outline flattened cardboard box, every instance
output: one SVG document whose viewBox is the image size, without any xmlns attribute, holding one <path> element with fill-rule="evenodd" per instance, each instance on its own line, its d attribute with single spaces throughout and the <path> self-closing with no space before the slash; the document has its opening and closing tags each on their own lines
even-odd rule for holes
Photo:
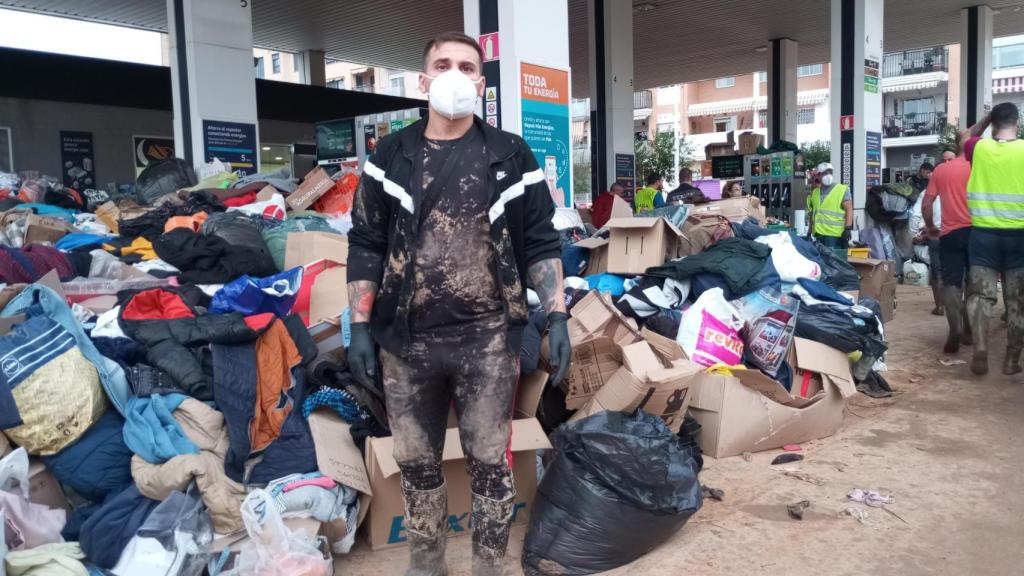
<svg viewBox="0 0 1024 576">
<path fill-rule="evenodd" d="M 284 264 L 286 270 L 299 266 L 304 266 L 322 259 L 329 260 L 341 264 L 347 264 L 348 248 L 348 241 L 346 236 L 327 232 L 293 232 L 287 236 Z"/>
<path fill-rule="evenodd" d="M 731 222 L 740 223 L 748 217 L 756 218 L 763 227 L 766 222 L 766 215 L 765 208 L 758 198 L 749 196 L 744 197 L 723 199 L 695 206 L 690 210 L 690 214 L 720 214 Z"/>
<path fill-rule="evenodd" d="M 404 545 L 407 541 L 403 502 L 399 479 L 399 470 L 393 456 L 394 438 L 368 438 L 366 449 L 366 467 L 374 496 L 370 503 L 365 523 L 366 534 L 372 550 Z M 537 485 L 536 450 L 552 448 L 539 423 L 535 418 L 512 420 L 511 450 L 513 457 L 513 471 L 517 495 L 514 508 L 513 524 L 527 523 L 532 508 Z M 470 486 L 457 428 L 449 428 L 446 433 L 442 468 L 448 486 L 449 536 L 469 534 L 470 498 Z"/>
<path fill-rule="evenodd" d="M 842 426 L 846 398 L 856 393 L 847 355 L 819 343 L 795 337 L 794 346 L 799 371 L 809 371 L 819 374 L 823 383 L 823 390 L 813 398 L 785 405 L 744 384 L 737 377 L 703 373 L 699 377 L 690 406 L 690 413 L 702 426 L 697 438 L 700 447 L 709 456 L 719 458 L 766 450 L 832 435 Z"/>
<path fill-rule="evenodd" d="M 608 270 L 608 250 L 609 240 L 595 236 L 577 242 L 574 246 L 588 250 L 589 254 L 586 271 L 587 275 L 606 273 Z"/>
<path fill-rule="evenodd" d="M 673 432 L 679 432 L 690 400 L 692 386 L 703 370 L 700 366 L 684 359 L 672 360 L 667 368 L 646 340 L 622 348 L 623 365 L 612 377 L 609 382 L 596 393 L 585 406 L 576 412 L 569 421 L 576 421 L 605 410 L 631 412 L 640 409 L 662 418 Z"/>
</svg>

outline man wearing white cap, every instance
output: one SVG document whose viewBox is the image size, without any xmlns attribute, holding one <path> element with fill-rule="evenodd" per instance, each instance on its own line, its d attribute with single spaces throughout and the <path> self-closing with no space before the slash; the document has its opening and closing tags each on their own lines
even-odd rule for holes
<svg viewBox="0 0 1024 576">
<path fill-rule="evenodd" d="M 853 224 L 853 209 L 852 194 L 848 186 L 835 183 L 832 164 L 828 163 L 820 163 L 816 169 L 822 185 L 812 190 L 807 200 L 809 226 L 813 236 L 825 245 L 832 248 L 843 248 L 847 247 Z"/>
</svg>

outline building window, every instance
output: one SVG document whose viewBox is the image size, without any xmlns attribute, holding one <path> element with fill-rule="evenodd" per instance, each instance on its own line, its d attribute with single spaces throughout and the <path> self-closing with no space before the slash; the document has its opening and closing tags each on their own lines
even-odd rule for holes
<svg viewBox="0 0 1024 576">
<path fill-rule="evenodd" d="M 993 68 L 996 69 L 1008 68 L 1020 66 L 1024 66 L 1024 44 L 1016 44 L 1014 45 L 1000 46 L 993 48 Z"/>
<path fill-rule="evenodd" d="M 389 90 L 390 95 L 397 96 L 405 96 L 405 83 L 404 74 L 399 74 L 395 75 L 391 75 L 389 78 L 390 89 Z"/>
<path fill-rule="evenodd" d="M 292 54 L 293 71 L 298 72 L 300 68 L 300 58 L 304 58 L 304 55 L 300 56 L 299 54 Z"/>
<path fill-rule="evenodd" d="M 736 124 L 736 117 L 723 117 L 714 119 L 714 132 L 727 132 L 735 130 Z"/>
<path fill-rule="evenodd" d="M 766 83 L 767 81 L 767 72 L 765 71 L 760 71 L 762 72 L 757 72 L 757 81 L 760 83 Z"/>
<path fill-rule="evenodd" d="M 325 87 L 336 89 L 344 89 L 344 78 L 339 78 L 327 82 Z"/>
<path fill-rule="evenodd" d="M 932 98 L 923 98 L 903 101 L 903 116 L 915 116 L 919 114 L 929 114 L 935 111 L 935 106 Z"/>
<path fill-rule="evenodd" d="M 675 133 L 675 122 L 669 122 L 665 123 L 657 123 L 657 133 L 662 133 L 662 132 L 671 134 Z"/>
<path fill-rule="evenodd" d="M 767 110 L 758 110 L 758 128 L 766 128 L 767 124 Z"/>
<path fill-rule="evenodd" d="M 803 107 L 798 109 L 797 119 L 799 125 L 815 124 L 815 107 Z"/>
<path fill-rule="evenodd" d="M 803 77 L 819 75 L 823 74 L 823 63 L 816 64 L 806 65 L 798 67 L 797 72 L 798 77 Z"/>
<path fill-rule="evenodd" d="M 729 88 L 735 86 L 736 80 L 734 76 L 721 78 L 716 79 L 715 84 L 716 88 Z"/>
<path fill-rule="evenodd" d="M 261 79 L 265 77 L 264 58 L 260 57 L 256 57 L 254 60 L 256 74 L 256 78 Z"/>
<path fill-rule="evenodd" d="M 272 74 L 279 74 L 281 71 L 280 54 L 275 52 L 271 54 L 272 64 Z"/>
</svg>

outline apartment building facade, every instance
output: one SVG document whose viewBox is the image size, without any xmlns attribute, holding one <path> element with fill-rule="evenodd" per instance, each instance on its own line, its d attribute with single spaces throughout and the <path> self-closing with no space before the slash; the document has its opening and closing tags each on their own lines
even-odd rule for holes
<svg viewBox="0 0 1024 576">
<path fill-rule="evenodd" d="M 418 80 L 418 73 L 332 60 L 327 60 L 325 64 L 325 78 L 327 88 L 343 89 L 410 98 L 425 99 L 425 95 L 419 91 Z M 292 53 L 257 48 L 253 50 L 256 77 L 269 80 L 298 83 L 302 82 L 300 56 Z"/>
</svg>

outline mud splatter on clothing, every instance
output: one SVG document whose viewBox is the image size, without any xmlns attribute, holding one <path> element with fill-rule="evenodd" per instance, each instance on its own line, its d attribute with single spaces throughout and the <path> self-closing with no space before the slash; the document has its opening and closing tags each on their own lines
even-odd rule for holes
<svg viewBox="0 0 1024 576">
<path fill-rule="evenodd" d="M 422 214 L 423 222 L 416 244 L 414 267 L 414 290 L 410 313 L 410 328 L 415 331 L 440 329 L 461 330 L 461 325 L 491 318 L 503 312 L 502 296 L 496 274 L 496 251 L 491 240 L 488 212 L 489 207 L 488 156 L 483 139 L 476 129 L 472 129 L 460 139 L 446 141 L 424 140 L 421 162 L 421 176 L 423 200 L 429 211 Z M 448 161 L 453 163 L 445 180 L 436 182 L 436 190 L 428 190 L 442 174 Z"/>
</svg>

